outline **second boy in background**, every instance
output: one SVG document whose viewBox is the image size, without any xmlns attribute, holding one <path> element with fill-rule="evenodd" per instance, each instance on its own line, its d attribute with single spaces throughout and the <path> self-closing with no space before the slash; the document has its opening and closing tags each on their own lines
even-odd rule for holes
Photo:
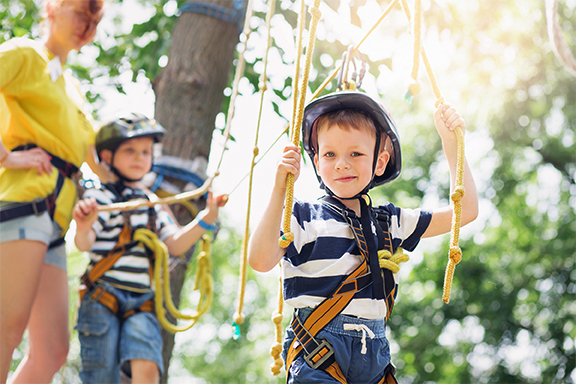
<svg viewBox="0 0 576 384">
<path fill-rule="evenodd" d="M 90 251 L 90 263 L 82 280 L 85 286 L 78 316 L 78 328 L 81 347 L 82 368 L 80 374 L 83 383 L 120 383 L 120 370 L 136 383 L 158 383 L 163 372 L 162 343 L 159 323 L 153 311 L 154 293 L 151 288 L 151 273 L 152 269 L 150 252 L 131 237 L 138 228 L 147 228 L 157 233 L 160 240 L 165 243 L 171 255 L 179 255 L 188 250 L 207 229 L 215 229 L 214 223 L 220 207 L 224 205 L 226 200 L 224 195 L 214 196 L 209 192 L 206 210 L 199 213 L 194 221 L 181 228 L 173 222 L 167 212 L 158 206 L 125 212 L 98 212 L 98 206 L 138 199 L 149 199 L 155 197 L 143 187 L 140 181 L 151 169 L 153 157 L 153 144 L 160 141 L 165 131 L 155 121 L 140 115 L 132 115 L 109 122 L 101 127 L 96 136 L 96 148 L 102 162 L 108 164 L 116 176 L 115 183 L 106 184 L 99 188 L 88 189 L 73 211 L 77 226 L 75 242 L 80 251 Z M 117 260 L 111 265 L 104 267 L 106 260 Z"/>
</svg>

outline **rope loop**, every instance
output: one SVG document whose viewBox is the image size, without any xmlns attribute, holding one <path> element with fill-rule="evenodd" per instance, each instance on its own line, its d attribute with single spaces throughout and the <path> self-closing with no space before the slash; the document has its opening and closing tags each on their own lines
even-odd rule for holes
<svg viewBox="0 0 576 384">
<path fill-rule="evenodd" d="M 465 189 L 463 186 L 459 185 L 460 186 L 456 186 L 454 191 L 451 196 L 451 200 L 455 202 L 461 200 L 465 194 Z"/>
<path fill-rule="evenodd" d="M 398 273 L 400 269 L 399 264 L 405 262 L 409 260 L 409 256 L 403 252 L 402 248 L 398 248 L 395 254 L 393 255 L 387 250 L 382 250 L 378 251 L 379 264 L 380 268 L 384 268 L 388 269 L 394 273 Z"/>
</svg>

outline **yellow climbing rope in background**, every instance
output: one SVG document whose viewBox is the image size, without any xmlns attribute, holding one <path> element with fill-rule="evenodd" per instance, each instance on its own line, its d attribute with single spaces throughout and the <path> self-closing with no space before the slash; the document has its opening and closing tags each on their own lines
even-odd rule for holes
<svg viewBox="0 0 576 384">
<path fill-rule="evenodd" d="M 318 22 L 321 16 L 321 12 L 319 8 L 320 0 L 314 0 L 313 4 L 308 10 L 312 17 L 310 23 L 308 41 L 302 78 L 298 92 L 299 96 L 299 101 L 296 115 L 296 119 L 293 125 L 292 142 L 295 145 L 299 145 L 300 139 L 300 128 L 302 121 L 307 88 L 316 36 L 316 30 Z M 294 175 L 288 173 L 287 180 L 285 206 L 283 218 L 283 227 L 284 235 L 278 240 L 281 247 L 285 248 L 293 241 L 294 236 L 291 230 L 291 226 L 290 222 L 292 213 L 294 186 Z"/>
<path fill-rule="evenodd" d="M 464 165 L 464 135 L 459 126 L 454 130 L 457 140 L 457 159 L 455 188 L 451 195 L 451 199 L 453 203 L 453 213 L 451 227 L 451 237 L 448 262 L 445 274 L 442 300 L 446 303 L 449 303 L 454 271 L 456 266 L 461 260 L 462 251 L 458 245 L 461 220 L 462 205 L 461 200 L 465 193 L 463 185 Z M 440 90 L 422 44 L 421 49 L 421 53 L 430 84 L 436 97 L 435 107 L 437 107 L 445 101 L 441 94 Z M 408 20 L 411 20 L 410 11 L 406 0 L 401 0 L 402 7 Z"/>
<path fill-rule="evenodd" d="M 264 54 L 263 63 L 264 68 L 260 78 L 259 86 L 260 96 L 260 103 L 257 123 L 253 153 L 250 170 L 248 198 L 247 210 L 244 235 L 242 245 L 242 252 L 240 266 L 240 278 L 237 305 L 237 309 L 234 315 L 234 337 L 237 338 L 240 336 L 238 325 L 242 324 L 244 320 L 244 316 L 242 312 L 244 300 L 246 280 L 247 258 L 247 252 L 249 236 L 250 220 L 254 168 L 256 164 L 256 159 L 259 151 L 258 146 L 258 142 L 264 98 L 265 91 L 267 90 L 267 75 L 268 55 L 272 40 L 270 33 L 271 25 L 271 19 L 274 13 L 276 1 L 270 0 L 269 4 L 269 8 L 266 19 L 266 26 L 268 31 L 267 46 Z"/>
<path fill-rule="evenodd" d="M 281 358 L 281 354 L 283 347 L 282 343 L 283 339 L 283 330 L 282 326 L 283 314 L 283 304 L 282 279 L 283 278 L 279 277 L 279 286 L 278 301 L 277 312 L 272 315 L 272 320 L 275 325 L 275 343 L 271 348 L 270 353 L 274 360 L 274 363 L 270 366 L 272 374 L 276 376 L 280 374 L 281 369 L 284 364 L 283 360 Z"/>
<path fill-rule="evenodd" d="M 210 255 L 210 239 L 208 235 L 204 235 L 201 239 L 200 252 L 197 258 L 198 267 L 195 282 L 194 290 L 200 290 L 200 298 L 198 304 L 196 313 L 192 315 L 186 315 L 180 312 L 176 307 L 173 302 L 170 289 L 170 276 L 168 263 L 169 255 L 166 245 L 160 241 L 155 233 L 147 229 L 142 228 L 135 231 L 133 239 L 141 243 L 153 252 L 155 256 L 154 274 L 155 306 L 155 312 L 160 324 L 168 331 L 173 333 L 185 331 L 191 328 L 210 307 L 213 296 Z M 182 320 L 191 320 L 190 324 L 182 326 L 178 326 L 170 323 L 166 317 L 166 310 L 163 305 L 165 304 L 168 311 L 174 318 Z"/>
<path fill-rule="evenodd" d="M 417 79 L 419 67 L 420 60 L 421 40 L 421 29 L 422 15 L 421 0 L 415 0 L 415 7 L 414 16 L 412 22 L 413 48 L 413 65 L 411 75 L 412 80 L 408 87 L 408 91 L 406 95 L 406 99 L 410 102 L 412 97 L 418 95 L 421 89 L 420 85 Z"/>
</svg>

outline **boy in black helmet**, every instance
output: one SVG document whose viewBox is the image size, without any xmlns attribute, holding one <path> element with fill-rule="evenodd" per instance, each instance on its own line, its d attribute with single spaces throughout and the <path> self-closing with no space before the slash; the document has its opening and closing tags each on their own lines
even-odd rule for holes
<svg viewBox="0 0 576 384">
<path fill-rule="evenodd" d="M 181 254 L 193 245 L 207 229 L 215 229 L 213 224 L 217 217 L 219 208 L 225 203 L 224 196 L 213 196 L 209 193 L 206 210 L 199 213 L 194 221 L 181 228 L 173 222 L 167 212 L 157 206 L 138 209 L 127 212 L 98 212 L 97 204 L 104 205 L 136 199 L 151 198 L 150 193 L 146 194 L 140 181 L 151 169 L 153 144 L 160 141 L 165 131 L 158 123 L 143 116 L 134 114 L 105 123 L 96 135 L 96 148 L 101 160 L 107 164 L 116 176 L 115 183 L 106 184 L 101 187 L 86 190 L 83 200 L 79 201 L 73 212 L 77 226 L 75 242 L 80 251 L 90 251 L 90 263 L 82 279 L 81 301 L 77 325 L 81 347 L 82 368 L 80 374 L 83 383 L 119 383 L 121 370 L 136 383 L 158 383 L 163 370 L 162 343 L 159 323 L 153 311 L 153 301 L 154 293 L 151 288 L 151 277 L 152 266 L 149 252 L 131 237 L 138 228 L 147 228 L 158 234 L 159 239 L 164 242 L 171 254 Z"/>
<path fill-rule="evenodd" d="M 300 149 L 293 145 L 287 145 L 278 164 L 274 186 L 268 207 L 250 239 L 248 258 L 253 269 L 263 272 L 270 270 L 281 261 L 285 300 L 295 308 L 293 319 L 287 330 L 283 352 L 289 383 L 395 383 L 393 366 L 390 362 L 389 344 L 385 336 L 385 323 L 390 314 L 397 291 L 395 274 L 381 264 L 379 252 L 389 258 L 400 247 L 412 252 L 421 238 L 450 232 L 452 211 L 450 206 L 432 212 L 399 208 L 390 204 L 373 208 L 367 192 L 373 187 L 391 181 L 399 175 L 401 167 L 400 145 L 395 125 L 389 114 L 377 101 L 360 92 L 339 92 L 313 101 L 305 108 L 303 124 L 303 143 L 314 164 L 317 175 L 328 196 L 316 202 L 295 201 L 291 223 L 294 241 L 284 250 L 277 243 L 282 216 L 287 174 L 300 175 Z M 456 137 L 452 131 L 458 126 L 465 130 L 465 122 L 451 105 L 440 105 L 434 113 L 436 127 L 441 137 L 450 168 L 453 189 L 456 164 Z M 478 208 L 476 188 L 467 164 L 464 177 L 465 196 L 463 200 L 462 225 L 476 219 Z"/>
</svg>

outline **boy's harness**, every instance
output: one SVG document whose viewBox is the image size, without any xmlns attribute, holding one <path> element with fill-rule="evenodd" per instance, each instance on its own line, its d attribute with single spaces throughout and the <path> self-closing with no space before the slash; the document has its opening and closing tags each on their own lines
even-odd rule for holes
<svg viewBox="0 0 576 384">
<path fill-rule="evenodd" d="M 124 218 L 124 226 L 119 236 L 118 241 L 113 248 L 107 255 L 94 265 L 90 272 L 86 271 L 80 279 L 83 285 L 80 289 L 80 301 L 86 293 L 89 293 L 92 299 L 98 302 L 106 307 L 123 320 L 132 315 L 139 312 L 154 312 L 154 300 L 149 300 L 143 303 L 139 308 L 123 313 L 119 313 L 118 303 L 116 297 L 96 282 L 110 269 L 111 269 L 121 256 L 129 249 L 128 244 L 133 241 L 133 229 L 130 220 L 130 213 L 126 211 L 122 212 Z M 156 213 L 153 207 L 149 207 L 148 212 L 148 222 L 146 228 L 156 233 Z M 154 254 L 150 256 L 149 271 L 152 281 L 153 273 L 153 265 Z M 111 188 L 113 192 L 117 194 L 115 190 Z"/>
<path fill-rule="evenodd" d="M 349 225 L 353 233 L 362 257 L 362 262 L 351 274 L 347 276 L 334 292 L 317 306 L 302 324 L 296 313 L 292 321 L 291 326 L 295 334 L 295 338 L 292 342 L 287 353 L 286 366 L 287 373 L 293 361 L 303 352 L 305 360 L 311 368 L 324 370 L 337 381 L 343 384 L 347 383 L 346 377 L 336 362 L 332 346 L 325 340 L 315 339 L 316 335 L 329 323 L 347 307 L 355 294 L 373 283 L 373 287 L 376 297 L 385 299 L 387 308 L 386 320 L 389 318 L 395 297 L 395 284 L 392 272 L 387 269 L 382 269 L 382 274 L 378 262 L 377 251 L 378 245 L 374 244 L 370 223 L 375 222 L 378 234 L 378 243 L 392 252 L 392 245 L 390 236 L 388 232 L 388 214 L 382 210 L 374 216 L 382 221 L 371 221 L 367 203 L 361 199 L 361 218 L 333 197 L 325 197 L 322 203 L 340 213 Z M 384 377 L 378 382 L 384 384 L 397 384 L 394 374 L 396 370 L 391 362 L 384 370 Z M 364 236 L 364 230 L 368 230 L 369 238 Z"/>
<path fill-rule="evenodd" d="M 26 202 L 15 204 L 10 207 L 0 209 L 0 222 L 9 221 L 21 217 L 33 215 L 39 216 L 47 210 L 52 220 L 54 216 L 56 205 L 56 201 L 66 178 L 72 179 L 76 175 L 79 170 L 76 166 L 46 151 L 51 158 L 50 161 L 53 166 L 57 168 L 59 172 L 54 190 L 51 194 L 43 198 L 36 199 L 30 202 Z M 12 152 L 32 149 L 38 146 L 35 144 L 31 143 L 13 148 Z M 49 244 L 49 249 L 64 243 L 64 238 L 63 236 Z"/>
</svg>

